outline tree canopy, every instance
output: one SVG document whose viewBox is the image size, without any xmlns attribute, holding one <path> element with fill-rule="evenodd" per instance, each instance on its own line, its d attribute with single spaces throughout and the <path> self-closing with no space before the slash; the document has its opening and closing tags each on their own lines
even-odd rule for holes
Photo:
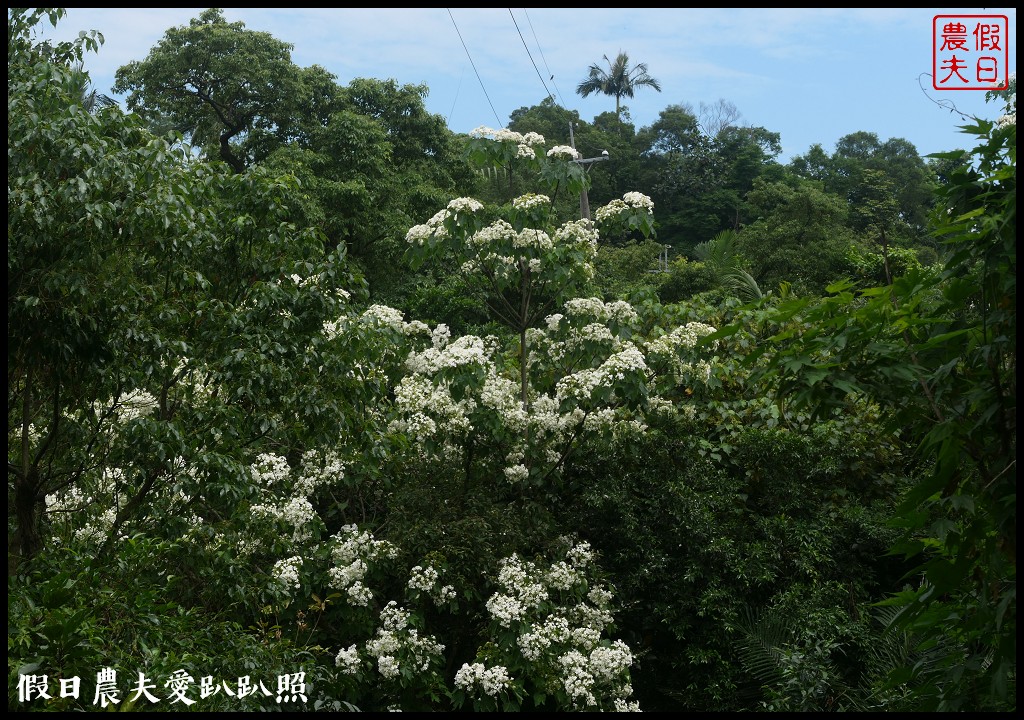
<svg viewBox="0 0 1024 720">
<path fill-rule="evenodd" d="M 303 75 L 291 60 L 292 46 L 276 39 L 270 33 L 247 30 L 242 22 L 228 23 L 220 9 L 210 8 L 185 26 L 170 28 L 144 61 L 133 61 L 117 70 L 114 91 L 127 94 L 127 108 L 145 116 L 171 118 L 176 128 L 195 144 L 206 149 L 229 164 L 235 172 L 241 172 L 254 161 L 245 143 L 256 132 L 277 133 L 286 130 L 304 95 L 301 89 Z"/>
<path fill-rule="evenodd" d="M 343 85 L 321 67 L 295 68 L 286 45 L 206 10 L 189 28 L 172 28 L 147 60 L 129 66 L 137 112 L 92 102 L 82 54 L 101 47 L 98 33 L 57 45 L 33 40 L 37 23 L 61 21 L 61 9 L 9 9 L 8 304 L 9 710 L 371 711 L 1012 711 L 1015 707 L 1015 90 L 990 94 L 1002 115 L 965 128 L 977 145 L 924 166 L 910 142 L 858 132 L 782 166 L 778 133 L 737 123 L 736 107 L 671 104 L 653 126 L 639 129 L 608 111 L 589 122 L 549 101 L 513 112 L 514 127 L 455 135 L 423 105 L 427 87 L 359 77 Z M 216 103 L 156 83 L 163 73 L 209 80 Z M 265 84 L 273 67 L 288 80 L 284 97 Z M 605 149 L 611 158 L 588 171 L 577 160 Z M 579 217 L 579 193 L 590 192 L 594 220 Z M 230 106 L 237 133 L 216 115 Z"/>
</svg>

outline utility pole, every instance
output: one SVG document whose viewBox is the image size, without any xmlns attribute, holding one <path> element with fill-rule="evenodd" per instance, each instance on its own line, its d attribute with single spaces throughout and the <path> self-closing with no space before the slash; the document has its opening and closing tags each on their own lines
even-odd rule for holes
<svg viewBox="0 0 1024 720">
<path fill-rule="evenodd" d="M 586 186 L 581 190 L 580 207 L 581 219 L 591 220 L 589 202 Z M 594 162 L 605 161 L 610 159 L 608 152 L 605 149 L 600 157 L 573 160 L 578 164 L 585 167 L 586 173 L 589 175 L 590 168 Z M 569 121 L 570 145 L 575 152 L 575 146 L 572 121 Z"/>
<path fill-rule="evenodd" d="M 648 273 L 669 273 L 669 249 L 673 246 L 664 243 L 659 250 L 658 267 L 656 270 L 647 270 Z"/>
</svg>

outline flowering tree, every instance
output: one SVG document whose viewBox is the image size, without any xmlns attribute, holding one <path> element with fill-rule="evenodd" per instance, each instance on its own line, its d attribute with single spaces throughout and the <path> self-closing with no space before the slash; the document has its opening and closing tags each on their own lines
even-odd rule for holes
<svg viewBox="0 0 1024 720">
<path fill-rule="evenodd" d="M 432 348 L 412 353 L 406 363 L 411 374 L 402 380 L 397 392 L 400 424 L 421 440 L 438 440 L 439 427 L 459 446 L 465 445 L 471 433 L 484 433 L 507 460 L 502 472 L 509 480 L 538 482 L 561 464 L 581 432 L 621 418 L 618 411 L 639 408 L 649 397 L 648 385 L 658 373 L 649 367 L 640 346 L 631 340 L 639 319 L 625 301 L 606 305 L 599 298 L 582 298 L 593 276 L 600 226 L 616 226 L 653 235 L 653 203 L 641 193 L 629 192 L 596 211 L 597 223 L 574 219 L 558 225 L 548 195 L 528 194 L 515 198 L 508 207 L 490 210 L 474 198 L 456 198 L 427 222 L 408 231 L 409 257 L 414 266 L 440 254 L 454 255 L 465 274 L 476 281 L 494 317 L 518 333 L 518 409 L 510 403 L 511 384 L 499 369 L 496 345 L 474 337 L 461 338 L 450 344 L 434 339 Z M 536 162 L 543 137 L 513 133 L 479 130 L 472 146 L 473 155 L 508 162 L 517 157 Z M 578 169 L 572 149 L 558 146 L 548 152 L 541 177 L 576 178 Z M 650 340 L 655 354 L 667 351 L 674 336 L 657 331 Z"/>
<path fill-rule="evenodd" d="M 472 164 L 482 169 L 492 169 L 506 174 L 508 178 L 508 198 L 514 195 L 514 180 L 517 169 L 525 179 L 532 174 L 534 179 L 541 183 L 541 188 L 556 198 L 561 188 L 571 195 L 577 193 L 590 186 L 590 178 L 579 163 L 565 161 L 578 160 L 580 156 L 574 148 L 567 146 L 554 146 L 544 152 L 545 138 L 537 133 L 520 133 L 506 129 L 494 130 L 483 125 L 470 132 L 465 154 Z"/>
<path fill-rule="evenodd" d="M 240 176 L 212 167 L 112 108 L 90 115 L 77 106 L 66 61 L 80 58 L 80 46 L 32 47 L 26 33 L 45 10 L 9 14 L 9 518 L 24 561 L 9 578 L 9 691 L 30 674 L 62 680 L 108 668 L 228 678 L 253 671 L 306 677 L 311 710 L 631 710 L 632 640 L 649 627 L 664 628 L 692 643 L 693 623 L 723 627 L 707 645 L 726 646 L 735 607 L 721 600 L 762 593 L 776 572 L 791 577 L 721 531 L 720 517 L 751 527 L 743 482 L 726 491 L 711 461 L 747 416 L 779 411 L 769 399 L 715 406 L 702 392 L 747 379 L 728 372 L 734 358 L 708 342 L 705 308 L 642 306 L 600 296 L 589 281 L 599 231 L 653 232 L 653 204 L 631 192 L 596 212 L 596 223 L 562 220 L 553 199 L 587 182 L 571 147 L 544 149 L 542 137 L 494 131 L 472 138 L 470 147 L 485 163 L 532 173 L 541 186 L 496 208 L 462 197 L 409 235 L 409 254 L 416 263 L 450 253 L 509 333 L 458 336 L 383 305 L 363 306 L 360 280 L 338 255 L 323 256 L 323 237 L 295 225 L 301 200 L 294 179 L 253 168 Z M 728 658 L 704 655 L 644 668 L 647 684 L 671 685 L 684 670 L 716 674 Z M 777 533 L 759 551 L 766 556 L 794 533 L 791 520 L 770 510 Z M 240 697 L 204 696 L 202 709 L 237 710 Z M 88 701 L 56 696 L 45 710 L 82 709 Z M 281 709 L 272 696 L 247 697 L 247 709 Z M 814 571 L 822 544 L 812 544 L 798 562 Z M 701 569 L 714 567 L 740 580 L 716 585 Z M 624 608 L 644 621 L 617 628 Z M 706 686 L 689 677 L 687 693 L 706 695 Z M 675 578 L 659 570 L 689 564 Z M 782 471 L 797 476 L 787 454 Z"/>
</svg>

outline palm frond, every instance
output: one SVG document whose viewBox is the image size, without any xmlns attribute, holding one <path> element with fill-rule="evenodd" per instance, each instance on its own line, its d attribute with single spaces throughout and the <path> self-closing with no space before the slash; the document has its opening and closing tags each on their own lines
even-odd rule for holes
<svg viewBox="0 0 1024 720">
<path fill-rule="evenodd" d="M 694 250 L 697 257 L 707 265 L 715 274 L 720 284 L 741 299 L 748 302 L 763 297 L 763 293 L 755 280 L 743 266 L 743 259 L 736 249 L 737 235 L 734 230 L 723 230 L 709 240 L 698 244 Z"/>
<path fill-rule="evenodd" d="M 748 607 L 744 607 L 744 616 L 737 625 L 740 635 L 736 645 L 743 665 L 747 671 L 763 685 L 774 684 L 782 680 L 781 658 L 785 648 L 793 643 L 795 636 L 795 621 L 765 614 L 759 615 Z"/>
</svg>

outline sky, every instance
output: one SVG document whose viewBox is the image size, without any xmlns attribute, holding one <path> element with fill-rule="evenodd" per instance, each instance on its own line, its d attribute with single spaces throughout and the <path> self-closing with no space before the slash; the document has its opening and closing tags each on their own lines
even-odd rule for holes
<svg viewBox="0 0 1024 720">
<path fill-rule="evenodd" d="M 571 9 L 567 8 L 225 8 L 225 18 L 293 45 L 292 60 L 300 66 L 322 65 L 344 86 L 354 78 L 376 78 L 427 86 L 426 109 L 445 118 L 451 131 L 465 134 L 479 127 L 505 128 L 513 111 L 541 103 L 548 96 L 586 121 L 616 108 L 614 98 L 598 94 L 583 98 L 575 91 L 593 63 L 607 68 L 606 60 L 626 51 L 632 65 L 643 63 L 662 91 L 643 86 L 623 101 L 637 130 L 653 124 L 669 105 L 689 105 L 695 112 L 724 100 L 739 111 L 738 123 L 780 133 L 783 163 L 819 144 L 830 154 L 841 137 L 860 131 L 875 133 L 882 142 L 894 137 L 910 141 L 922 155 L 974 146 L 959 129 L 971 116 L 995 120 L 1002 107 L 984 99 L 985 91 L 932 86 L 949 74 L 950 51 L 933 38 L 934 16 L 1006 16 L 1006 21 L 984 17 L 967 21 L 1006 27 L 994 71 L 1000 79 L 1016 71 L 1016 8 L 948 8 L 674 8 Z M 204 8 L 71 8 L 55 30 L 47 24 L 43 38 L 72 39 L 81 31 L 98 30 L 105 38 L 98 54 L 89 54 L 85 63 L 96 89 L 110 95 L 117 67 L 144 58 L 170 27 L 189 24 Z M 976 85 L 975 65 L 957 74 Z M 967 47 L 966 59 L 978 57 L 977 47 Z M 585 156 L 598 150 L 579 147 Z"/>
</svg>

